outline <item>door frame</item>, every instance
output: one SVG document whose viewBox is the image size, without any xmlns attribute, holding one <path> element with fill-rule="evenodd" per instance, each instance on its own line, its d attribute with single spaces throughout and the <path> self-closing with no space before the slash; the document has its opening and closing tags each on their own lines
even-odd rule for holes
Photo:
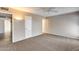
<svg viewBox="0 0 79 59">
<path fill-rule="evenodd" d="M 13 32 L 12 33 L 13 30 L 13 24 L 12 26 L 13 22 L 12 19 L 13 21 L 13 17 L 12 16 L 14 15 L 10 14 L 11 15 L 10 20 L 11 24 L 10 22 L 11 28 L 11 44 L 12 42 L 13 34 L 12 36 Z"/>
</svg>

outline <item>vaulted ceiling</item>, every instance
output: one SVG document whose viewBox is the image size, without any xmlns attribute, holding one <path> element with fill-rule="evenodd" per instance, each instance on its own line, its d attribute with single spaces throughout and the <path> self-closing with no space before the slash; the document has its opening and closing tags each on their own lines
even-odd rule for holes
<svg viewBox="0 0 79 59">
<path fill-rule="evenodd" d="M 77 7 L 15 7 L 17 8 L 13 8 L 15 9 L 27 12 L 39 15 L 47 17 L 49 16 L 53 16 L 62 14 L 74 12 L 79 11 L 79 8 Z"/>
</svg>

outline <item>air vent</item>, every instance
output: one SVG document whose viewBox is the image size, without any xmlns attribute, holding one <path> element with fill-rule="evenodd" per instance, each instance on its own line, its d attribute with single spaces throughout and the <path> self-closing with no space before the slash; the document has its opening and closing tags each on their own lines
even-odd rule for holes
<svg viewBox="0 0 79 59">
<path fill-rule="evenodd" d="M 9 11 L 9 8 L 7 7 L 0 7 L 0 10 L 7 11 Z"/>
</svg>

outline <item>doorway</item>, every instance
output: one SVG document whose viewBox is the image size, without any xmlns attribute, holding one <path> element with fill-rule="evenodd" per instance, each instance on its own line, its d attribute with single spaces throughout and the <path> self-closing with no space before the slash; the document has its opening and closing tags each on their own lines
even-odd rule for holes
<svg viewBox="0 0 79 59">
<path fill-rule="evenodd" d="M 10 14 L 0 13 L 0 44 L 3 43 L 1 44 L 10 43 L 12 42 L 12 15 Z"/>
</svg>

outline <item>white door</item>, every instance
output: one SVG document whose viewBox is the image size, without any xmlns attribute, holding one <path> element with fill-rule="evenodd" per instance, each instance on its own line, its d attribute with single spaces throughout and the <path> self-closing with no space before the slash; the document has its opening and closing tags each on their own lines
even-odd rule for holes
<svg viewBox="0 0 79 59">
<path fill-rule="evenodd" d="M 29 38 L 32 37 L 32 17 L 30 16 L 26 16 L 25 19 L 25 38 Z"/>
</svg>

